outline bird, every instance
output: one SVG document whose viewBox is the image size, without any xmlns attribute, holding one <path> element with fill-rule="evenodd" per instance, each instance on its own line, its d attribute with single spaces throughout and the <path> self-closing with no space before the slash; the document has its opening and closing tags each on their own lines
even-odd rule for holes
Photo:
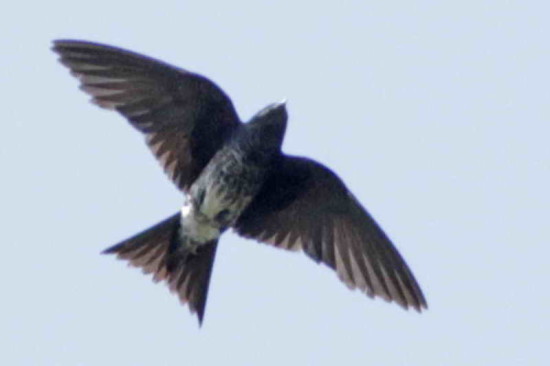
<svg viewBox="0 0 550 366">
<path fill-rule="evenodd" d="M 370 214 L 331 169 L 310 158 L 288 155 L 281 150 L 288 119 L 286 101 L 269 104 L 245 123 L 238 116 L 232 101 L 218 85 L 201 75 L 135 52 L 104 44 L 79 40 L 62 39 L 53 41 L 52 50 L 58 54 L 59 60 L 78 79 L 81 89 L 90 96 L 92 102 L 102 108 L 118 112 L 136 129 L 144 135 L 146 143 L 170 179 L 183 194 L 183 203 L 180 210 L 153 226 L 103 251 L 112 254 L 151 275 L 155 282 L 164 282 L 198 318 L 199 326 L 203 323 L 211 275 L 219 239 L 229 228 L 243 237 L 286 250 L 303 252 L 315 262 L 324 264 L 335 272 L 341 281 L 351 289 L 358 289 L 370 297 L 377 297 L 420 312 L 428 308 L 426 299 L 412 272 L 392 242 Z"/>
</svg>

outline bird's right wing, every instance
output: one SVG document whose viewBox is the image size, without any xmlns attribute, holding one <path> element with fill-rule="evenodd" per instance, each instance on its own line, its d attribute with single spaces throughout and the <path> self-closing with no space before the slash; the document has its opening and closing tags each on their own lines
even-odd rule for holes
<svg viewBox="0 0 550 366">
<path fill-rule="evenodd" d="M 235 230 L 241 235 L 285 249 L 296 250 L 301 249 L 317 262 L 322 262 L 336 270 L 341 280 L 351 288 L 359 288 L 371 297 L 379 296 L 389 301 L 394 301 L 405 308 L 412 307 L 419 311 L 427 307 L 425 298 L 416 280 L 405 262 L 389 239 L 373 219 L 348 190 L 343 183 L 332 171 L 320 164 L 309 159 L 293 157 L 283 157 L 274 173 L 268 180 L 258 195 L 247 208 L 235 225 Z"/>
<path fill-rule="evenodd" d="M 186 191 L 222 144 L 224 140 L 240 122 L 231 101 L 220 88 L 207 78 L 130 51 L 95 43 L 70 40 L 59 40 L 54 42 L 53 50 L 60 55 L 60 62 L 70 69 L 72 74 L 80 80 L 82 90 L 92 96 L 92 101 L 101 107 L 118 111 L 137 129 L 145 134 L 147 143 L 169 176 L 180 189 Z"/>
</svg>

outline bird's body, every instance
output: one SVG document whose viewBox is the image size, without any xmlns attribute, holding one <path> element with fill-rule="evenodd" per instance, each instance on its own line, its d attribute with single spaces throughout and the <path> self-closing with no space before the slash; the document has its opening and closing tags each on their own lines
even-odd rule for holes
<svg viewBox="0 0 550 366">
<path fill-rule="evenodd" d="M 196 180 L 191 186 L 181 211 L 181 231 L 188 240 L 195 246 L 208 243 L 217 239 L 228 228 L 232 226 L 244 210 L 260 190 L 272 165 L 280 157 L 282 138 L 286 125 L 286 113 L 283 104 L 274 104 L 267 107 L 263 112 L 279 118 L 262 118 L 265 114 L 260 114 L 252 121 L 237 128 L 220 149 L 207 164 Z M 262 138 L 263 128 L 277 128 L 279 138 Z"/>
<path fill-rule="evenodd" d="M 216 248 L 221 235 L 230 227 L 239 234 L 281 248 L 292 250 L 302 249 L 310 258 L 335 270 L 342 281 L 350 288 L 359 288 L 371 297 L 376 296 L 396 302 L 405 308 L 412 307 L 419 311 L 427 306 L 421 290 L 408 267 L 389 239 L 337 176 L 328 168 L 310 159 L 286 155 L 281 150 L 287 122 L 285 103 L 275 103 L 258 112 L 247 124 L 240 121 L 230 100 L 218 86 L 204 77 L 139 54 L 113 47 L 84 41 L 61 40 L 55 42 L 53 50 L 61 56 L 60 60 L 80 80 L 82 89 L 93 97 L 92 101 L 101 107 L 119 112 L 138 130 L 144 134 L 148 145 L 170 178 L 184 194 L 184 204 L 180 211 L 148 229 L 106 250 L 153 275 L 154 281 L 164 281 L 199 318 L 202 323 Z"/>
</svg>

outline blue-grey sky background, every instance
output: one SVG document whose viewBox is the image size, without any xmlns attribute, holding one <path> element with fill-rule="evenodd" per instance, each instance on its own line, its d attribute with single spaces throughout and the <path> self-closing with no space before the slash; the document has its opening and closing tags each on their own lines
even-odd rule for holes
<svg viewBox="0 0 550 366">
<path fill-rule="evenodd" d="M 0 335 L 0 364 L 12 365 L 547 365 L 550 340 L 549 248 L 550 186 L 550 87 L 549 5 L 542 1 L 210 1 L 104 1 L 82 2 L 53 0 L 42 2 L 10 2 L 0 14 L 0 98 L 3 106 L 0 147 L 2 244 Z M 284 146 L 286 153 L 311 156 L 333 168 L 389 234 L 414 271 L 428 299 L 430 310 L 420 315 L 348 290 L 327 267 L 316 265 L 302 254 L 285 252 L 228 234 L 223 237 L 215 265 L 204 325 L 199 330 L 197 322 L 167 289 L 100 251 L 177 211 L 183 198 L 164 175 L 139 135 L 119 115 L 93 107 L 49 49 L 55 38 L 74 38 L 104 42 L 144 53 L 210 77 L 230 95 L 243 121 L 267 104 L 287 97 L 290 119 Z"/>
</svg>

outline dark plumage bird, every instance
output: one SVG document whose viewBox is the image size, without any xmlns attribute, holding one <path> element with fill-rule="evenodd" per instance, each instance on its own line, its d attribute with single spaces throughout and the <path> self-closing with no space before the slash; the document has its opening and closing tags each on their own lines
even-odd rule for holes
<svg viewBox="0 0 550 366">
<path fill-rule="evenodd" d="M 150 228 L 106 250 L 153 275 L 154 281 L 164 281 L 202 322 L 215 253 L 220 235 L 230 228 L 242 236 L 289 250 L 302 250 L 311 258 L 332 268 L 349 288 L 358 288 L 371 297 L 377 296 L 420 311 L 428 305 L 412 273 L 390 240 L 338 177 L 330 169 L 311 159 L 286 155 L 281 150 L 287 122 L 285 103 L 272 104 L 260 111 L 247 123 L 241 122 L 228 96 L 213 82 L 202 76 L 148 57 L 115 47 L 82 41 L 59 40 L 54 42 L 53 50 L 60 55 L 60 60 L 81 83 L 81 89 L 90 95 L 93 102 L 101 107 L 119 112 L 138 130 L 144 134 L 148 145 L 170 178 L 185 195 L 182 210 Z"/>
</svg>

